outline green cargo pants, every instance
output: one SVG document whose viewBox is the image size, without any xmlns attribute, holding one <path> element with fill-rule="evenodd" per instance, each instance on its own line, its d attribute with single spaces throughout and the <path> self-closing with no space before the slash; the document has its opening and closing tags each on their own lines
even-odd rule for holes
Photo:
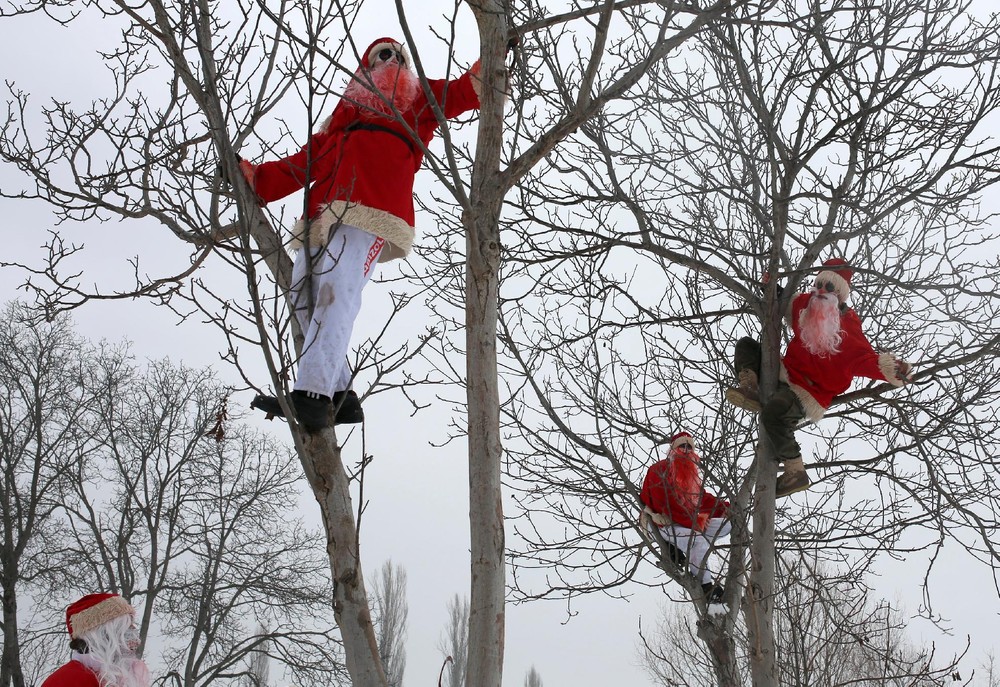
<svg viewBox="0 0 1000 687">
<path fill-rule="evenodd" d="M 794 435 L 794 430 L 799 422 L 805 415 L 802 405 L 787 383 L 779 381 L 777 388 L 763 405 L 761 413 L 761 423 L 779 461 L 801 457 L 801 449 Z M 743 337 L 736 343 L 734 363 L 737 374 L 744 369 L 750 369 L 760 376 L 761 347 L 758 341 L 750 337 Z"/>
</svg>

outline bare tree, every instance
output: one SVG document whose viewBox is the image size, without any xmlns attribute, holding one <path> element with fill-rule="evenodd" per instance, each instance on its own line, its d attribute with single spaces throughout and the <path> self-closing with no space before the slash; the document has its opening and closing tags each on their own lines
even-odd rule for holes
<svg viewBox="0 0 1000 687">
<path fill-rule="evenodd" d="M 193 656 L 182 672 L 184 684 L 194 685 L 224 675 L 246 675 L 274 655 L 303 683 L 334 684 L 343 675 L 339 643 L 320 621 L 330 593 L 315 535 L 286 516 L 297 500 L 300 476 L 294 454 L 249 431 L 225 409 L 224 392 L 209 372 L 153 362 L 145 372 L 135 367 L 127 346 L 91 345 L 76 335 L 66 315 L 47 325 L 20 303 L 6 306 L 0 351 L 4 393 L 2 437 L 4 474 L 17 491 L 8 495 L 7 541 L 25 554 L 4 558 L 4 572 L 13 579 L 11 600 L 26 599 L 33 613 L 30 621 L 11 614 L 5 625 L 15 636 L 18 653 L 3 663 L 12 675 L 19 671 L 18 655 L 30 656 L 32 685 L 67 654 L 63 614 L 68 594 L 115 590 L 140 607 L 140 653 L 150 633 L 175 638 L 163 649 L 166 654 Z M 273 631 L 253 632 L 261 619 L 267 619 Z M 186 600 L 196 600 L 198 615 Z M 242 661 L 247 670 L 233 669 Z"/>
<path fill-rule="evenodd" d="M 779 631 L 780 683 L 784 685 L 820 684 L 835 687 L 859 684 L 892 686 L 915 685 L 928 686 L 954 684 L 960 655 L 938 660 L 933 646 L 917 644 L 908 634 L 908 625 L 901 611 L 871 597 L 871 592 L 847 577 L 806 561 L 783 560 L 779 566 L 779 583 L 783 592 L 776 606 L 776 626 Z M 701 685 L 714 683 L 713 660 L 705 644 L 698 639 L 697 618 L 686 606 L 664 605 L 655 633 L 643 635 L 643 661 L 649 675 L 658 685 Z M 748 674 L 751 649 L 747 642 L 749 635 L 741 631 L 738 652 L 740 662 L 748 665 L 742 674 Z"/>
<path fill-rule="evenodd" d="M 88 436 L 81 419 L 92 399 L 85 368 L 89 347 L 74 333 L 66 316 L 47 324 L 39 321 L 37 312 L 18 302 L 9 302 L 0 313 L 0 519 L 4 535 L 0 543 L 0 590 L 4 604 L 1 624 L 4 646 L 0 659 L 0 686 L 24 687 L 25 676 L 21 653 L 33 638 L 20 636 L 25 626 L 18 613 L 19 600 L 29 586 L 50 587 L 67 577 L 69 563 L 66 553 L 69 542 L 61 526 L 58 510 L 71 485 L 76 464 L 87 454 Z"/>
<path fill-rule="evenodd" d="M 261 647 L 251 652 L 246 683 L 247 687 L 268 687 L 270 679 L 270 658 L 267 651 L 269 642 L 265 642 Z M 264 636 L 268 634 L 266 627 L 258 626 L 257 635 Z"/>
<path fill-rule="evenodd" d="M 447 604 L 448 620 L 444 630 L 444 635 L 439 643 L 438 647 L 445 659 L 446 664 L 443 683 L 444 687 L 463 687 L 466 683 L 466 672 L 468 648 L 468 633 L 469 603 L 467 598 L 461 598 L 457 593 Z"/>
<path fill-rule="evenodd" d="M 98 448 L 80 470 L 77 497 L 67 512 L 86 580 L 98 588 L 117 590 L 143 607 L 139 630 L 143 647 L 151 630 L 170 639 L 161 653 L 181 684 L 193 687 L 225 678 L 260 679 L 261 662 L 273 656 L 302 684 L 332 684 L 344 679 L 341 646 L 332 635 L 333 628 L 322 621 L 331 592 L 316 534 L 288 515 L 296 507 L 301 479 L 296 456 L 273 439 L 249 429 L 225 404 L 226 393 L 209 371 L 186 368 L 162 361 L 149 364 L 148 370 L 133 369 L 121 384 L 105 383 L 93 414 Z"/>
<path fill-rule="evenodd" d="M 383 563 L 373 585 L 373 610 L 380 657 L 385 670 L 389 687 L 402 687 L 406 661 L 405 643 L 407 634 L 408 605 L 406 595 L 406 572 L 402 565 L 394 565 L 390 559 Z"/>
</svg>

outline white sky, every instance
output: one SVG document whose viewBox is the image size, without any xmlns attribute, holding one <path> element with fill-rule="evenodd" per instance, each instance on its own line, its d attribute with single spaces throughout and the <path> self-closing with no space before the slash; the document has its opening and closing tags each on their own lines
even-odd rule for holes
<svg viewBox="0 0 1000 687">
<path fill-rule="evenodd" d="M 469 593 L 466 446 L 460 441 L 435 449 L 447 434 L 447 410 L 411 416 L 386 393 L 366 403 L 367 451 L 376 457 L 368 472 L 366 494 L 370 501 L 363 523 L 362 556 L 369 578 L 387 557 L 405 566 L 409 580 L 410 622 L 406 684 L 435 684 L 442 659 L 436 647 L 446 619 L 446 603 L 454 593 Z M 534 664 L 547 687 L 651 684 L 637 665 L 637 630 L 640 616 L 646 629 L 654 625 L 663 593 L 636 585 L 631 603 L 595 596 L 573 603 L 578 615 L 568 622 L 565 603 L 554 601 L 508 607 L 504 685 L 520 687 L 527 669 Z M 106 84 L 107 75 L 92 51 L 115 44 L 119 36 L 95 29 L 85 32 L 60 27 L 40 16 L 0 19 L 0 59 L 5 77 L 31 93 L 35 109 L 48 97 L 76 98 L 81 106 L 89 99 L 88 83 Z M 179 325 L 169 311 L 141 303 L 91 304 L 75 314 L 78 332 L 90 338 L 132 339 L 136 356 L 151 358 L 169 357 L 195 366 L 214 365 L 223 380 L 240 381 L 217 357 L 224 343 L 214 328 L 191 321 Z M 128 257 L 139 253 L 144 267 L 154 274 L 173 271 L 184 249 L 167 232 L 149 224 L 95 223 L 59 227 L 65 239 L 88 246 L 80 265 L 104 285 L 127 285 L 132 277 Z M 992 632 L 1000 606 L 990 575 L 971 567 L 965 557 L 957 554 L 934 572 L 937 612 L 954 621 L 957 637 L 943 639 L 923 623 L 915 624 L 916 639 L 937 640 L 940 654 L 962 647 L 965 633 L 974 634 L 973 666 L 994 643 Z M 41 247 L 54 220 L 40 202 L 1 200 L 3 248 L 0 259 L 42 264 Z M 906 562 L 886 561 L 876 586 L 890 599 L 900 598 L 911 611 L 920 603 L 913 572 L 923 570 L 914 557 Z M 381 35 L 401 36 L 396 20 L 378 25 L 370 14 L 359 23 L 355 34 L 362 45 Z M 478 53 L 469 11 L 463 7 L 460 36 L 467 36 L 457 57 L 463 64 L 473 61 Z M 443 66 L 444 52 L 422 24 L 414 27 L 435 61 L 435 67 Z M 6 301 L 24 278 L 13 270 L 0 270 L 0 290 Z M 385 305 L 389 291 L 376 283 L 365 291 L 366 304 Z M 19 183 L 16 170 L 0 165 L 0 188 L 9 191 Z M 238 293 L 238 275 L 225 275 L 217 262 L 206 276 L 225 281 Z M 348 442 L 344 461 L 355 462 L 361 451 L 357 435 Z M 255 420 L 283 437 L 286 425 Z M 419 178 L 422 190 L 435 182 L 426 170 Z M 366 336 L 365 322 L 359 322 L 355 342 Z M 249 404 L 251 392 L 236 398 L 236 404 Z M 428 13 L 420 20 L 444 25 Z M 262 365 L 257 371 L 263 384 L 266 376 Z"/>
</svg>

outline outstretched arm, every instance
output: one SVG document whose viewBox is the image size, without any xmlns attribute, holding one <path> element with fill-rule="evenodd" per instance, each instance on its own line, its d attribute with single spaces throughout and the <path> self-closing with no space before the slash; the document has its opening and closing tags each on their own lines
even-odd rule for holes
<svg viewBox="0 0 1000 687">
<path fill-rule="evenodd" d="M 240 164 L 241 170 L 260 199 L 265 204 L 282 198 L 306 186 L 315 176 L 315 171 L 322 155 L 333 155 L 334 151 L 324 149 L 331 134 L 325 130 L 311 136 L 309 142 L 293 155 L 277 160 L 255 165 L 244 160 Z"/>
</svg>

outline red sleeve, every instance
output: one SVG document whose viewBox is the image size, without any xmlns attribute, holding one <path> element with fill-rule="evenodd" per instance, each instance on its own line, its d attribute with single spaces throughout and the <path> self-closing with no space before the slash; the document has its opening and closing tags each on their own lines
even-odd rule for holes
<svg viewBox="0 0 1000 687">
<path fill-rule="evenodd" d="M 315 168 L 320 155 L 334 155 L 333 150 L 326 150 L 325 147 L 331 135 L 330 131 L 326 130 L 312 135 L 308 143 L 300 149 L 297 153 L 279 160 L 263 163 L 256 167 L 254 189 L 260 199 L 265 203 L 271 202 L 282 198 L 301 189 L 315 177 Z"/>
<path fill-rule="evenodd" d="M 457 79 L 451 80 L 428 80 L 429 88 L 440 105 L 446 119 L 452 119 L 466 112 L 479 108 L 480 103 L 471 72 L 467 72 Z"/>
</svg>

